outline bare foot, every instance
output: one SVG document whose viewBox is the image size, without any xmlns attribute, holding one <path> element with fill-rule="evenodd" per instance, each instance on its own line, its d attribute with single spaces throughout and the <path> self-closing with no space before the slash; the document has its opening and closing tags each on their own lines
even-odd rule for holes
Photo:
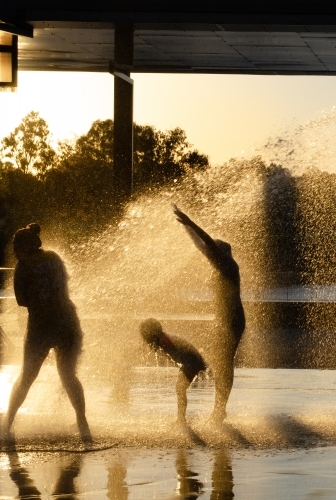
<svg viewBox="0 0 336 500">
<path fill-rule="evenodd" d="M 222 425 L 227 416 L 227 415 L 226 411 L 224 411 L 219 414 L 213 412 L 210 416 L 209 421 L 210 425 L 215 426 L 213 427 L 218 427 Z"/>
<path fill-rule="evenodd" d="M 16 443 L 14 434 L 10 430 L 7 430 L 3 431 L 1 436 L 2 438 L 3 444 L 6 446 L 14 446 Z"/>
<path fill-rule="evenodd" d="M 82 419 L 78 419 L 77 422 L 82 441 L 86 444 L 92 444 L 93 441 L 91 433 L 89 428 L 88 423 L 85 417 Z"/>
<path fill-rule="evenodd" d="M 15 444 L 15 438 L 13 432 L 11 432 L 10 427 L 10 426 L 7 419 L 5 415 L 4 418 L 2 422 L 1 423 L 1 438 L 4 444 L 7 445 L 11 445 Z"/>
<path fill-rule="evenodd" d="M 187 422 L 185 418 L 178 418 L 176 421 L 176 425 L 179 429 L 180 430 L 184 431 L 188 429 L 188 427 Z"/>
</svg>

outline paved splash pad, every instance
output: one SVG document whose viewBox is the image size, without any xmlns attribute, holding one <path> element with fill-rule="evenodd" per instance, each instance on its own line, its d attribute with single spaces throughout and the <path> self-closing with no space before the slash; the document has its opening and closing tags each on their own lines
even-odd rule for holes
<svg viewBox="0 0 336 500">
<path fill-rule="evenodd" d="M 213 380 L 200 380 L 189 392 L 189 428 L 183 432 L 175 427 L 176 403 L 174 388 L 176 369 L 171 367 L 149 368 L 138 367 L 133 370 L 127 402 L 117 404 L 112 398 L 110 385 L 106 380 L 94 378 L 83 370 L 82 376 L 87 396 L 88 416 L 95 440 L 91 448 L 84 448 L 77 434 L 73 412 L 57 381 L 55 368 L 52 363 L 44 366 L 15 422 L 16 449 L 2 445 L 0 457 L 1 469 L 1 499 L 24 498 L 73 498 L 116 499 L 121 500 L 197 498 L 207 499 L 222 498 L 248 499 L 319 498 L 335 498 L 336 426 L 334 419 L 336 371 L 249 369 L 236 369 L 236 377 L 228 408 L 228 419 L 221 429 L 210 428 L 207 421 L 213 402 Z M 1 411 L 6 410 L 6 383 L 9 390 L 19 366 L 4 366 L 1 373 L 3 394 Z"/>
</svg>

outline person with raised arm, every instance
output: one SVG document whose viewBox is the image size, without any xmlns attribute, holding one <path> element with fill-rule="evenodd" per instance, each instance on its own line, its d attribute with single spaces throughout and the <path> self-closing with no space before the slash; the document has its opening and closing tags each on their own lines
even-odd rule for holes
<svg viewBox="0 0 336 500">
<path fill-rule="evenodd" d="M 215 316 L 216 321 L 212 339 L 207 347 L 209 354 L 209 361 L 215 376 L 215 403 L 211 418 L 214 423 L 222 423 L 226 415 L 226 406 L 232 388 L 234 377 L 234 358 L 241 338 L 245 328 L 245 316 L 240 294 L 240 278 L 239 267 L 232 255 L 230 244 L 218 239 L 214 239 L 208 234 L 175 205 L 172 206 L 177 219 L 185 228 L 195 245 L 207 259 L 212 267 L 212 284 L 214 296 Z"/>
<path fill-rule="evenodd" d="M 74 304 L 70 300 L 67 286 L 68 276 L 63 262 L 56 252 L 41 249 L 42 243 L 40 237 L 40 226 L 33 222 L 26 227 L 18 230 L 14 235 L 13 244 L 14 253 L 18 261 L 14 273 L 14 290 L 18 305 L 28 309 L 28 323 L 24 346 L 23 364 L 20 375 L 13 387 L 10 398 L 8 410 L 3 423 L 4 439 L 12 439 L 10 430 L 17 412 L 24 401 L 32 384 L 36 378 L 45 359 L 52 348 L 55 352 L 58 373 L 72 405 L 75 411 L 79 430 L 82 440 L 90 443 L 92 439 L 85 413 L 85 402 L 83 388 L 76 374 L 77 363 L 82 347 L 82 333 Z"/>
</svg>

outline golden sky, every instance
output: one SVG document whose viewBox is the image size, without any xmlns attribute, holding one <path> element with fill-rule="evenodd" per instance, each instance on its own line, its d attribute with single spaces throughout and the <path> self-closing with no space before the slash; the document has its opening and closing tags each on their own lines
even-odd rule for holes
<svg viewBox="0 0 336 500">
<path fill-rule="evenodd" d="M 279 131 L 315 117 L 336 104 L 336 77 L 300 76 L 189 75 L 151 74 L 132 74 L 135 81 L 134 117 L 136 123 L 149 124 L 163 130 L 179 126 L 186 131 L 188 139 L 200 152 L 208 154 L 212 163 L 221 163 L 228 158 L 249 150 L 270 136 L 275 136 Z M 95 119 L 113 118 L 113 76 L 109 74 L 93 73 L 19 72 L 17 93 L 0 92 L 1 117 L 0 122 L 0 139 L 12 131 L 30 110 L 38 111 L 47 122 L 55 140 L 67 138 L 86 133 Z"/>
</svg>

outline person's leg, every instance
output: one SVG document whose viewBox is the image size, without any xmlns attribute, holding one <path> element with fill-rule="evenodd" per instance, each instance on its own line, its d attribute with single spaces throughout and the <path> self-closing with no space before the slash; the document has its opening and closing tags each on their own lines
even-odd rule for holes
<svg viewBox="0 0 336 500">
<path fill-rule="evenodd" d="M 216 358 L 213 364 L 213 368 L 215 377 L 215 400 L 214 409 L 211 415 L 211 420 L 215 423 L 221 424 L 226 417 L 226 407 L 232 388 L 234 380 L 234 364 L 235 354 L 239 343 L 235 340 L 231 345 L 227 346 L 228 345 L 223 346 L 223 350 L 219 349 L 217 360 Z"/>
<path fill-rule="evenodd" d="M 211 415 L 211 419 L 213 423 L 217 424 L 221 424 L 226 417 L 226 406 L 232 389 L 234 377 L 234 355 L 226 356 L 225 363 L 214 366 L 215 382 L 215 402 L 213 411 Z"/>
<path fill-rule="evenodd" d="M 82 439 L 87 442 L 93 441 L 85 414 L 85 401 L 83 387 L 76 374 L 76 370 L 78 357 L 78 350 L 75 346 L 70 349 L 64 348 L 56 348 L 55 350 L 58 373 L 72 405 L 76 413 L 77 423 Z"/>
<path fill-rule="evenodd" d="M 187 397 L 186 392 L 191 383 L 185 373 L 181 369 L 178 374 L 177 383 L 176 382 L 177 403 L 178 413 L 177 418 L 177 422 L 181 424 L 186 424 Z"/>
<path fill-rule="evenodd" d="M 4 422 L 3 427 L 4 433 L 9 433 L 11 427 L 18 410 L 24 401 L 32 384 L 36 378 L 44 361 L 48 354 L 49 348 L 39 346 L 38 344 L 26 342 L 24 349 L 24 358 L 21 373 L 14 385 L 10 397 L 8 410 Z"/>
<path fill-rule="evenodd" d="M 211 365 L 212 365 L 215 377 L 215 402 L 213 411 L 211 415 L 211 421 L 216 424 L 221 424 L 226 417 L 226 406 L 232 389 L 234 378 L 234 360 L 241 336 L 242 335 L 240 331 L 230 331 L 225 327 L 219 326 L 222 324 L 218 324 L 215 333 L 216 342 Z"/>
</svg>

